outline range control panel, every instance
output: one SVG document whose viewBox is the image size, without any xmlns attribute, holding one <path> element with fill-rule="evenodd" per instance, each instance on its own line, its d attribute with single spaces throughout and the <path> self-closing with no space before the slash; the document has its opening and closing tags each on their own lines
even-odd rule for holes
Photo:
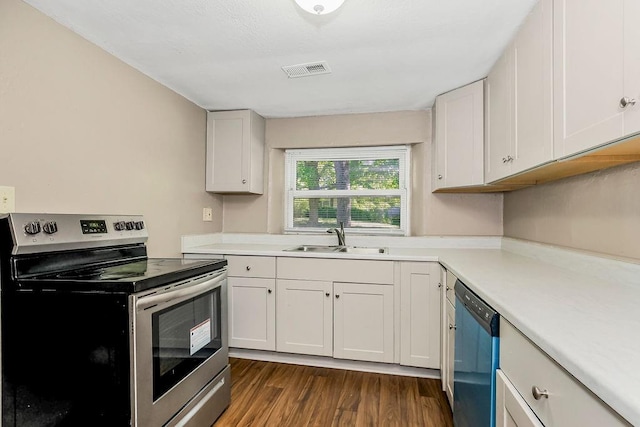
<svg viewBox="0 0 640 427">
<path fill-rule="evenodd" d="M 50 252 L 51 251 L 90 248 L 135 243 L 144 243 L 148 238 L 145 222 L 141 215 L 93 215 L 71 214 L 41 214 L 13 213 L 9 216 L 14 242 L 13 254 Z"/>
</svg>

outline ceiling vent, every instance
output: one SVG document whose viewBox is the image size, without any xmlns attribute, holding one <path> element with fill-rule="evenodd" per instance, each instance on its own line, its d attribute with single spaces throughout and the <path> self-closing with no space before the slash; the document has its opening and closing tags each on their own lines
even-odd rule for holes
<svg viewBox="0 0 640 427">
<path fill-rule="evenodd" d="M 326 62 L 327 61 L 320 61 L 318 62 L 310 63 L 287 66 L 282 67 L 283 71 L 287 74 L 289 78 L 296 78 L 331 73 L 331 70 Z"/>
</svg>

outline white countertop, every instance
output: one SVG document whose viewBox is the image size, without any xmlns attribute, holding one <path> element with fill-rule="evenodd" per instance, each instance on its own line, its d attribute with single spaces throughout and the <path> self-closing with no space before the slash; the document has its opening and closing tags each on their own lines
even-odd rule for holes
<svg viewBox="0 0 640 427">
<path fill-rule="evenodd" d="M 183 239 L 183 253 L 216 255 L 220 254 L 398 260 L 407 261 L 439 261 L 504 317 L 582 383 L 633 425 L 640 425 L 640 338 L 640 265 L 541 245 L 524 243 L 504 238 L 501 247 L 494 240 L 481 238 L 444 240 L 407 240 L 406 244 L 413 247 L 390 247 L 387 254 L 365 255 L 282 252 L 286 248 L 295 246 L 294 239 L 287 236 L 290 240 L 255 243 L 220 241 Z M 475 245 L 482 249 L 470 249 Z"/>
</svg>

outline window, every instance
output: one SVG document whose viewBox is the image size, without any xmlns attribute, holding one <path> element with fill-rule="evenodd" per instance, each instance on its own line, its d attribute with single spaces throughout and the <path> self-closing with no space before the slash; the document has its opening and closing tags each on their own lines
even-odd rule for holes
<svg viewBox="0 0 640 427">
<path fill-rule="evenodd" d="M 285 231 L 291 232 L 312 231 L 320 231 L 339 226 L 340 221 L 351 231 L 373 234 L 406 234 L 408 227 L 407 215 L 408 197 L 407 192 L 409 147 L 404 146 L 397 147 L 381 147 L 325 149 L 286 150 L 286 220 Z"/>
</svg>

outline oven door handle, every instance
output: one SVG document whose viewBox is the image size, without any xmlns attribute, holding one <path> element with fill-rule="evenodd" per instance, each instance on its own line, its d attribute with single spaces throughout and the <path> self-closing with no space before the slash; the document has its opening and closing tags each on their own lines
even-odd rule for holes
<svg viewBox="0 0 640 427">
<path fill-rule="evenodd" d="M 137 299 L 136 306 L 137 311 L 142 311 L 152 307 L 162 305 L 170 302 L 174 304 L 177 299 L 187 299 L 192 298 L 221 286 L 226 277 L 226 268 L 224 270 L 214 275 L 210 275 L 203 278 L 201 282 L 192 283 L 188 283 L 176 289 L 171 289 L 152 295 Z"/>
</svg>

